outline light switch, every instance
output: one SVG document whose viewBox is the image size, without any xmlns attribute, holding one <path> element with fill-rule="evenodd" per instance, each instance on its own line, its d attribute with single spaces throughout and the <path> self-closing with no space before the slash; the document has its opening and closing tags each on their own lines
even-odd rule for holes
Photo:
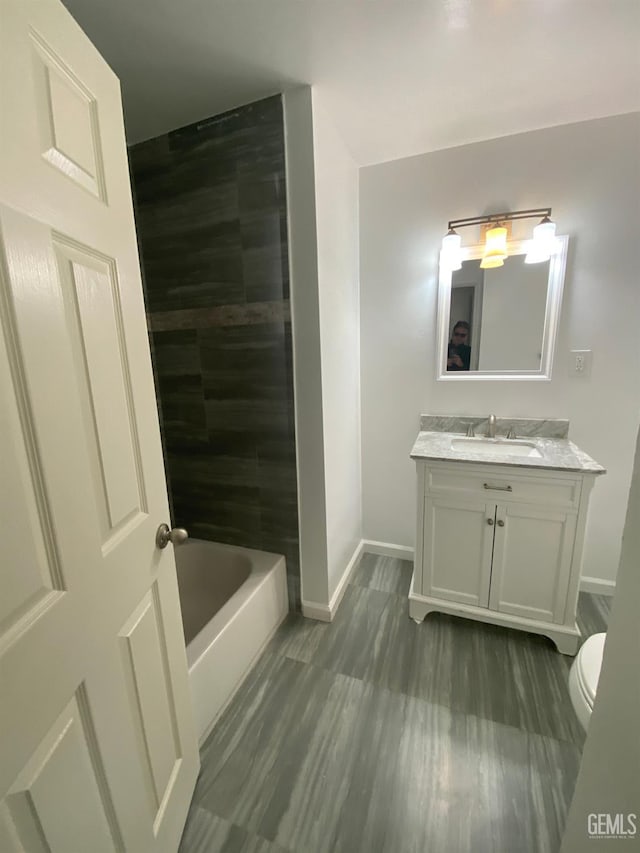
<svg viewBox="0 0 640 853">
<path fill-rule="evenodd" d="M 569 375 L 577 377 L 586 377 L 590 376 L 592 359 L 592 350 L 570 350 Z"/>
</svg>

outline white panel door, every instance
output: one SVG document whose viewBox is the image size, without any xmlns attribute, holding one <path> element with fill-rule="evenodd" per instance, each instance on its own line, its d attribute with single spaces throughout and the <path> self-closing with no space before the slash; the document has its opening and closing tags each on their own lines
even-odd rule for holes
<svg viewBox="0 0 640 853">
<path fill-rule="evenodd" d="M 0 110 L 0 535 L 0 677 L 2 688 L 0 747 L 0 850 L 4 853 L 21 850 L 78 853 L 113 850 L 141 853 L 177 850 L 199 765 L 189 692 L 173 552 L 155 548 L 155 529 L 169 518 L 135 234 L 118 81 L 58 0 L 0 0 Z"/>
<path fill-rule="evenodd" d="M 547 510 L 537 505 L 515 504 L 498 505 L 496 515 L 496 527 L 490 601 L 491 609 L 539 621 L 563 623 L 576 525 L 576 514 L 553 509 Z"/>
<path fill-rule="evenodd" d="M 423 595 L 460 602 L 473 606 L 488 607 L 491 573 L 495 504 L 474 500 L 461 500 L 456 496 L 450 498 L 427 495 L 425 499 L 423 561 Z"/>
</svg>

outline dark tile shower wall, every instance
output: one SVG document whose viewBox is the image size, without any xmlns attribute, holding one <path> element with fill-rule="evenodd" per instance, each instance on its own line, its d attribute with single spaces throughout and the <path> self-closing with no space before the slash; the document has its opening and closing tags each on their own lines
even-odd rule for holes
<svg viewBox="0 0 640 853">
<path fill-rule="evenodd" d="M 291 328 L 290 322 L 283 121 L 281 99 L 278 95 L 131 147 L 129 151 L 149 325 L 174 526 L 186 526 L 195 537 L 282 553 L 286 556 L 291 606 L 299 604 L 300 597 Z"/>
</svg>

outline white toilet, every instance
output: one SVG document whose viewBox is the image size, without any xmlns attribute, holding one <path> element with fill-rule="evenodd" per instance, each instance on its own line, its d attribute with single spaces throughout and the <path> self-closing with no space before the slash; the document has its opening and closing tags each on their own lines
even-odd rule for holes
<svg viewBox="0 0 640 853">
<path fill-rule="evenodd" d="M 589 636 L 578 652 L 570 670 L 569 681 L 569 689 L 572 702 L 577 715 L 585 731 L 587 730 L 595 699 L 602 661 L 604 645 L 606 637 L 605 632 Z"/>
</svg>

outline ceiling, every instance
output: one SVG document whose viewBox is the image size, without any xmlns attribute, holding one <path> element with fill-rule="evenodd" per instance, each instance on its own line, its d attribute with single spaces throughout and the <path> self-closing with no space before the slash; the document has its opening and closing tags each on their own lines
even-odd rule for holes
<svg viewBox="0 0 640 853">
<path fill-rule="evenodd" d="M 121 79 L 128 141 L 139 141 L 300 84 L 313 84 L 358 165 L 364 165 L 519 132 L 640 109 L 640 2 L 636 0 L 64 0 L 65 4 Z"/>
</svg>

